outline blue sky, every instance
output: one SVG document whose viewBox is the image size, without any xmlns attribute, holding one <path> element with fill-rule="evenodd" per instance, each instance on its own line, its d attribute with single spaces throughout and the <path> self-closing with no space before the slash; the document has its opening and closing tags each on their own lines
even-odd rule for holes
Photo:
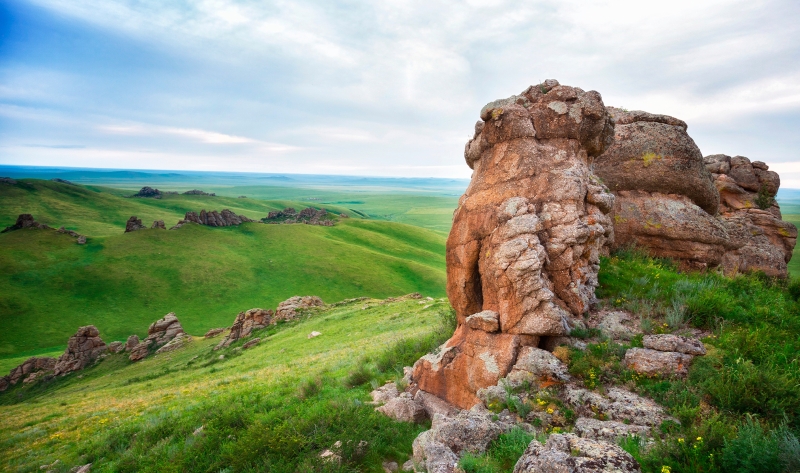
<svg viewBox="0 0 800 473">
<path fill-rule="evenodd" d="M 688 121 L 690 133 L 705 154 L 724 153 L 765 161 L 782 175 L 783 187 L 800 187 L 800 2 L 727 0 L 651 2 L 633 1 L 385 1 L 86 0 L 0 1 L 0 164 L 157 169 L 180 169 L 402 176 L 470 177 L 462 152 L 483 104 L 549 78 L 603 94 L 605 104 L 672 115 Z"/>
</svg>

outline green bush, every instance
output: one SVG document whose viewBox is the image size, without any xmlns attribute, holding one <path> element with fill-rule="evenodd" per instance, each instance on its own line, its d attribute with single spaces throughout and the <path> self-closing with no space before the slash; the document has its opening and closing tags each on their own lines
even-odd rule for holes
<svg viewBox="0 0 800 473">
<path fill-rule="evenodd" d="M 726 442 L 722 454 L 722 464 L 726 472 L 737 473 L 795 473 L 800 470 L 800 444 L 797 437 L 790 431 L 785 423 L 780 425 L 777 429 L 768 431 L 750 416 L 740 427 L 736 437 Z"/>
</svg>

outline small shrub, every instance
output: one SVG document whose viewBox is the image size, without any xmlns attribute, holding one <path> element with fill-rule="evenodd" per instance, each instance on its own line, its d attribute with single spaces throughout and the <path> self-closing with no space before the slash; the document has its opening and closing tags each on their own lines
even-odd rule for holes
<svg viewBox="0 0 800 473">
<path fill-rule="evenodd" d="M 758 472 L 769 473 L 797 472 L 800 465 L 800 448 L 797 437 L 787 428 L 786 424 L 782 424 L 775 430 L 767 431 L 750 417 L 740 427 L 736 438 L 726 441 L 722 454 L 722 463 L 725 470 L 735 473 L 754 473 Z"/>
<path fill-rule="evenodd" d="M 754 201 L 758 208 L 762 210 L 766 210 L 770 208 L 774 202 L 774 198 L 769 192 L 766 185 L 762 184 Z"/>
</svg>

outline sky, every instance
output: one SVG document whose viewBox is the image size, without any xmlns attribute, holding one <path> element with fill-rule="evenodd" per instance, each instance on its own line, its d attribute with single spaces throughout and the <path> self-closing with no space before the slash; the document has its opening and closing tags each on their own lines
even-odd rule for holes
<svg viewBox="0 0 800 473">
<path fill-rule="evenodd" d="M 783 187 L 800 188 L 800 2 L 739 0 L 604 1 L 436 0 L 303 0 L 281 1 L 211 0 L 1 0 L 0 5 L 0 164 L 138 169 L 198 170 L 468 178 L 471 174 L 462 152 L 484 103 L 522 92 L 527 86 L 550 78 L 602 94 L 605 104 L 676 116 L 689 123 L 689 132 L 705 155 L 721 153 L 764 161 L 781 174 Z"/>
</svg>

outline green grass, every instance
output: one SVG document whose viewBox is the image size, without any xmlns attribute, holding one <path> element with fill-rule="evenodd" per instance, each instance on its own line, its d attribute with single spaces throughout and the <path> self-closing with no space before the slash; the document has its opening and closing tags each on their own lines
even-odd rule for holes
<svg viewBox="0 0 800 473">
<path fill-rule="evenodd" d="M 53 381 L 32 386 L 16 387 L 0 395 L 0 469 L 7 471 L 39 471 L 39 466 L 61 460 L 64 472 L 74 465 L 94 462 L 93 471 L 353 471 L 380 472 L 382 460 L 406 461 L 415 435 L 427 427 L 394 422 L 365 404 L 371 385 L 397 378 L 402 368 L 442 342 L 452 332 L 452 311 L 446 301 L 410 300 L 387 303 L 376 300 L 358 301 L 311 313 L 304 320 L 280 325 L 253 335 L 263 337 L 260 345 L 245 351 L 239 350 L 242 340 L 224 351 L 210 351 L 219 340 L 197 340 L 184 349 L 131 364 L 124 355 L 113 355 L 92 368 Z M 323 463 L 317 455 L 342 440 L 342 465 Z M 354 385 L 347 382 L 355 371 L 368 372 Z M 315 329 L 323 334 L 311 340 L 305 336 Z M 202 425 L 202 434 L 192 434 Z"/>
</svg>

